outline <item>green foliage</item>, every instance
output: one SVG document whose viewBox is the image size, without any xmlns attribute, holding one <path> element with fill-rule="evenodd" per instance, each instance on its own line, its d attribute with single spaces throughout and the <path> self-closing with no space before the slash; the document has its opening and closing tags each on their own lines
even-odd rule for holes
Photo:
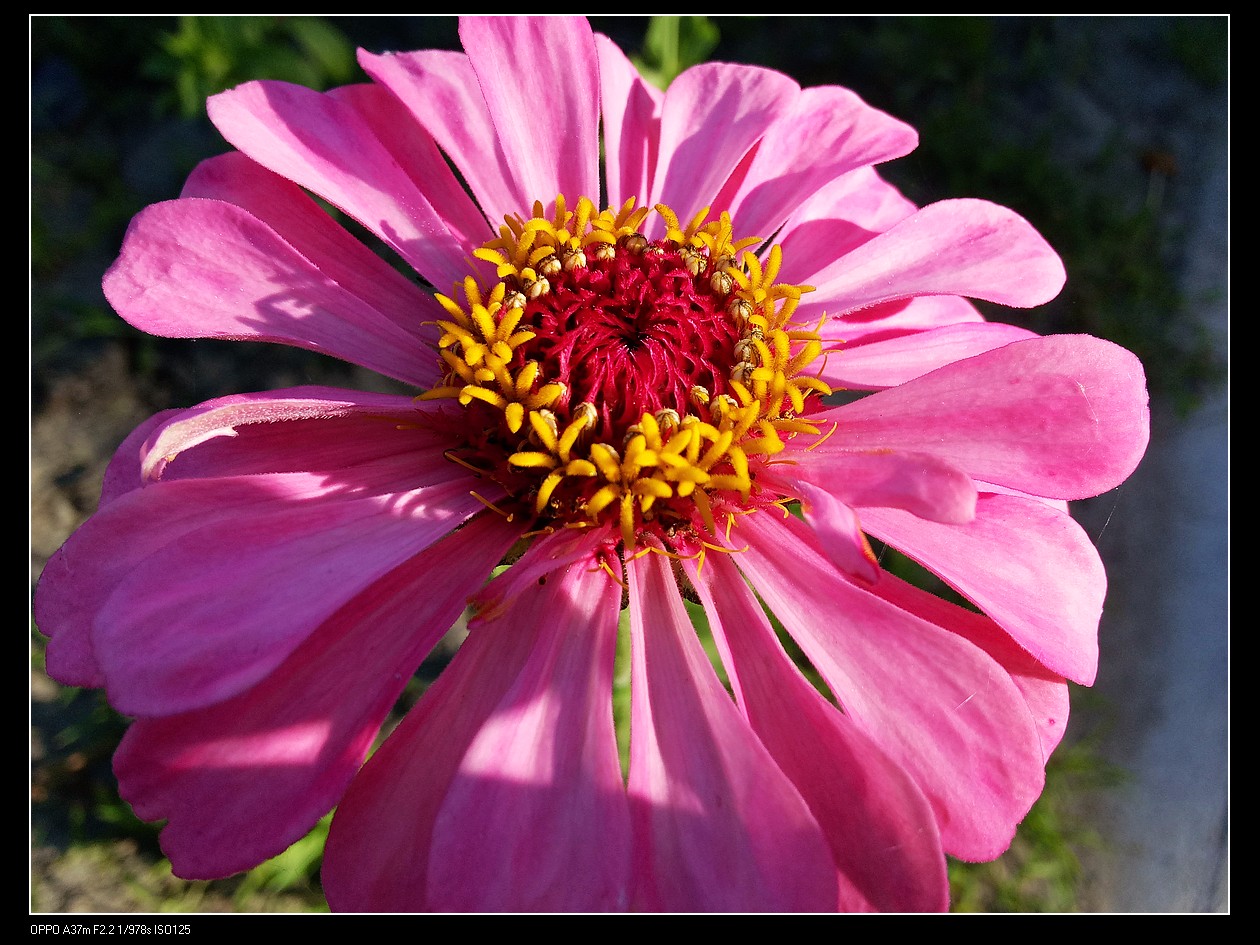
<svg viewBox="0 0 1260 945">
<path fill-rule="evenodd" d="M 1220 88 L 1226 84 L 1229 72 L 1229 20 L 1223 16 L 1178 18 L 1172 25 L 1168 37 L 1171 54 L 1180 64 L 1206 88 Z"/>
<path fill-rule="evenodd" d="M 629 616 L 629 609 L 623 609 L 620 614 L 613 683 L 613 707 L 615 728 L 623 777 L 628 779 L 630 755 L 631 683 L 631 646 Z"/>
<path fill-rule="evenodd" d="M 1096 791 L 1113 787 L 1121 781 L 1118 771 L 1104 764 L 1090 744 L 1062 745 L 1047 765 L 1045 790 L 1020 826 L 1009 850 L 1001 857 L 989 863 L 974 864 L 951 860 L 949 864 L 952 912 L 1066 912 L 1078 909 L 1078 890 L 1082 872 L 1079 852 L 1099 842 L 1096 835 L 1082 826 L 1081 799 Z"/>
<path fill-rule="evenodd" d="M 657 16 L 652 18 L 647 30 L 641 52 L 630 58 L 644 78 L 663 90 L 684 70 L 707 60 L 719 40 L 719 29 L 709 18 L 702 16 Z"/>
<path fill-rule="evenodd" d="M 337 29 L 321 18 L 274 16 L 259 17 L 181 16 L 177 29 L 162 39 L 160 52 L 147 63 L 146 75 L 169 86 L 179 110 L 187 118 L 203 114 L 207 97 L 245 81 L 256 79 L 283 80 L 322 90 L 352 80 L 356 67 L 353 47 Z"/>
<path fill-rule="evenodd" d="M 259 865 L 242 877 L 234 895 L 234 900 L 240 908 L 246 909 L 256 897 L 293 892 L 301 892 L 313 896 L 319 895 L 318 874 L 333 814 L 327 814 L 310 833 L 277 856 Z M 326 903 L 321 903 L 323 908 L 317 911 L 327 911 Z"/>
</svg>

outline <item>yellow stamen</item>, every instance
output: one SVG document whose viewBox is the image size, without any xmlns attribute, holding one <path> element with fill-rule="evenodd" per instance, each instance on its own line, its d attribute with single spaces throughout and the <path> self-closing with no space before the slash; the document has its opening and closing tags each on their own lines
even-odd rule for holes
<svg viewBox="0 0 1260 945">
<path fill-rule="evenodd" d="M 477 425 L 489 424 L 476 443 L 501 444 L 503 454 L 488 456 L 485 469 L 449 452 L 452 459 L 479 475 L 495 475 L 503 461 L 534 490 L 534 509 L 546 524 L 582 527 L 615 519 L 626 551 L 633 552 L 639 529 L 658 521 L 658 528 L 692 526 L 715 535 L 714 502 L 724 494 L 746 503 L 753 492 L 753 463 L 764 463 L 785 449 L 784 437 L 819 436 L 812 449 L 836 432 L 834 422 L 825 435 L 808 418 L 810 398 L 831 393 L 813 365 L 822 356 L 821 319 L 812 331 L 788 323 L 801 297 L 811 287 L 776 283 L 784 259 L 779 245 L 758 256 L 759 237 L 736 238 L 728 212 L 711 219 L 705 207 L 684 224 L 669 206 L 655 207 L 666 227 L 665 242 L 642 235 L 648 210 L 629 199 L 620 207 L 600 210 L 585 196 L 572 206 L 559 194 L 550 213 L 537 201 L 528 216 L 506 215 L 496 237 L 474 251 L 474 257 L 493 266 L 499 277 L 488 289 L 469 276 L 449 296 L 437 295 L 445 317 L 435 322 L 445 377 L 420 400 L 449 399 L 476 410 Z M 618 406 L 569 402 L 565 379 L 549 373 L 547 347 L 538 347 L 540 332 L 553 339 L 555 330 L 537 316 L 554 292 L 564 292 L 573 271 L 606 264 L 626 253 L 659 259 L 674 252 L 676 271 L 695 280 L 697 291 L 712 291 L 718 318 L 728 319 L 725 338 L 735 337 L 735 362 L 718 367 L 714 385 L 691 387 L 683 404 L 658 404 L 627 427 Z M 724 504 L 728 536 L 733 518 L 729 501 Z M 463 452 L 476 458 L 478 446 Z"/>
</svg>

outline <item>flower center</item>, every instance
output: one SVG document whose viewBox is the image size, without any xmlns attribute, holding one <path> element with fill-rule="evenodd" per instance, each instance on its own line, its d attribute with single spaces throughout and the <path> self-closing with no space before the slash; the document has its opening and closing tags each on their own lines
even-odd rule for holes
<svg viewBox="0 0 1260 945">
<path fill-rule="evenodd" d="M 544 526 L 593 524 L 615 518 L 628 549 L 644 528 L 662 535 L 714 529 L 714 505 L 746 507 L 754 494 L 755 462 L 784 450 L 783 436 L 819 435 L 819 429 L 803 418 L 809 397 L 831 393 L 827 384 L 805 372 L 822 351 L 818 334 L 788 324 L 806 287 L 774 283 L 782 260 L 779 246 L 772 247 L 763 263 L 750 249 L 758 238 L 734 239 L 728 214 L 710 222 L 707 207 L 684 227 L 664 204 L 655 208 L 667 225 L 665 238 L 649 241 L 640 231 L 649 210 L 627 205 L 598 212 L 585 196 L 571 212 L 560 195 L 550 216 L 536 202 L 531 218 L 512 217 L 476 255 L 496 266 L 499 281 L 486 293 L 470 275 L 462 286 L 463 301 L 437 296 L 450 317 L 440 322 L 439 348 L 447 369 L 443 384 L 422 396 L 458 400 L 464 414 L 447 418 L 459 443 L 447 456 L 497 481 Z"/>
</svg>

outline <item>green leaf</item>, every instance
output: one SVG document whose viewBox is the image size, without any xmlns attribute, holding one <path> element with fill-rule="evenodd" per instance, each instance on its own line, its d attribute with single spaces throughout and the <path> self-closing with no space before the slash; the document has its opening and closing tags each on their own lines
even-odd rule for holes
<svg viewBox="0 0 1260 945">
<path fill-rule="evenodd" d="M 718 28 L 709 18 L 701 16 L 657 16 L 652 18 L 646 33 L 643 50 L 631 59 L 645 79 L 664 90 L 684 70 L 705 61 L 716 46 L 720 36 Z"/>
</svg>

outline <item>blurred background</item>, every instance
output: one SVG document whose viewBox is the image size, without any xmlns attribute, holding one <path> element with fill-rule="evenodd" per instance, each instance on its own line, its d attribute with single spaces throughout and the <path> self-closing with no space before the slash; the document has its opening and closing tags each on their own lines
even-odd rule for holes
<svg viewBox="0 0 1260 945">
<path fill-rule="evenodd" d="M 1006 856 L 989 865 L 950 864 L 955 911 L 1228 911 L 1228 17 L 1122 18 L 592 17 L 594 28 L 609 35 L 660 85 L 692 63 L 714 58 L 773 67 L 808 85 L 841 84 L 919 129 L 920 149 L 881 170 L 919 204 L 952 197 L 981 197 L 1012 207 L 1031 221 L 1064 257 L 1070 281 L 1054 303 L 1029 312 L 990 308 L 987 315 L 1041 332 L 1089 332 L 1135 350 L 1146 366 L 1152 395 L 1152 445 L 1141 467 L 1123 487 L 1072 508 L 1100 549 L 1110 577 L 1098 684 L 1074 691 L 1070 735 L 1051 761 L 1047 789 Z M 154 412 L 237 392 L 315 383 L 382 390 L 382 380 L 359 369 L 280 347 L 156 339 L 136 332 L 112 313 L 99 288 L 131 217 L 148 203 L 174 198 L 195 163 L 228 148 L 205 117 L 204 97 L 252 78 L 277 78 L 321 89 L 363 80 L 353 50 L 458 49 L 457 22 L 447 17 L 35 17 L 30 18 L 31 80 L 31 588 L 49 556 L 96 507 L 104 465 L 124 435 Z M 174 880 L 156 845 L 157 827 L 140 823 L 118 798 L 109 759 L 126 725 L 96 692 L 62 689 L 42 674 L 42 638 L 31 626 L 31 911 L 317 911 L 325 909 L 317 880 L 323 829 L 250 874 L 211 884 Z"/>
</svg>

